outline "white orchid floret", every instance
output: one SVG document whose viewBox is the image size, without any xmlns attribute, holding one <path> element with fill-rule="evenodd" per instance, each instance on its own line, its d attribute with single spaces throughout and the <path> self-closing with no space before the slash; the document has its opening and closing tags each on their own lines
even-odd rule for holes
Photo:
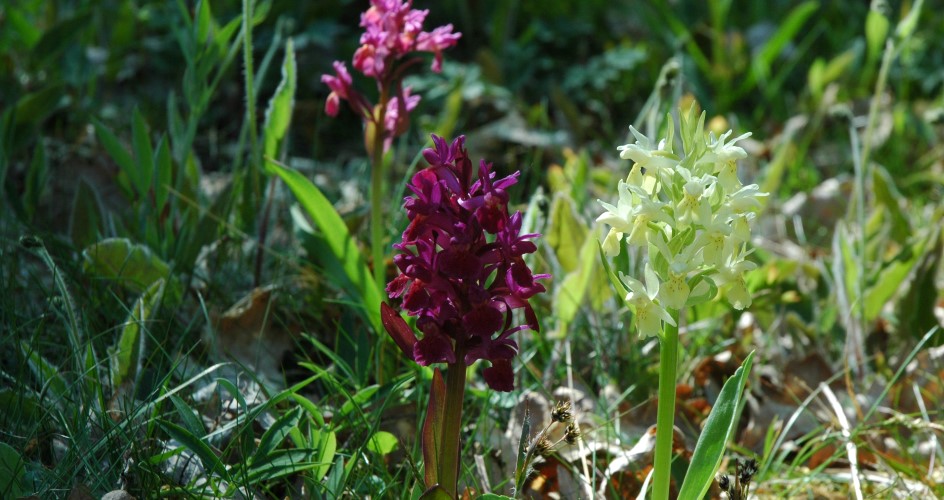
<svg viewBox="0 0 944 500">
<path fill-rule="evenodd" d="M 620 253 L 620 243 L 623 237 L 623 233 L 611 228 L 609 231 L 602 244 L 602 248 L 605 254 L 610 257 L 618 256 Z"/>
<path fill-rule="evenodd" d="M 752 212 L 761 208 L 761 204 L 759 198 L 767 196 L 769 194 L 760 192 L 758 184 L 752 184 L 743 187 L 729 196 L 725 202 L 731 209 L 734 213 L 741 213 Z"/>
<path fill-rule="evenodd" d="M 634 127 L 630 126 L 630 130 L 636 139 L 636 143 L 623 145 L 618 147 L 621 159 L 630 159 L 641 167 L 647 169 L 646 175 L 653 175 L 657 176 L 663 169 L 672 169 L 678 164 L 679 160 L 674 154 L 666 150 L 666 142 L 662 140 L 654 150 L 651 146 L 651 141 L 645 136 L 636 130 Z"/>
<path fill-rule="evenodd" d="M 640 336 L 658 336 L 662 331 L 662 321 L 674 326 L 677 325 L 667 310 L 655 301 L 658 296 L 660 284 L 658 278 L 648 263 L 645 270 L 646 285 L 631 277 L 626 276 L 620 273 L 620 278 L 630 291 L 626 294 L 626 302 L 634 308 L 636 317 L 636 322 Z"/>
<path fill-rule="evenodd" d="M 709 175 L 694 177 L 684 167 L 679 167 L 677 172 L 685 182 L 682 187 L 682 196 L 675 208 L 675 217 L 677 222 L 686 227 L 692 223 L 707 224 L 710 220 L 711 207 L 709 201 L 714 191 L 715 178 Z"/>
<path fill-rule="evenodd" d="M 731 236 L 733 230 L 730 221 L 729 211 L 723 206 L 719 213 L 715 214 L 709 223 L 705 225 L 703 230 L 696 239 L 694 246 L 702 248 L 702 258 L 705 263 L 709 265 L 718 266 L 722 265 L 728 247 L 733 247 L 734 242 Z"/>
<path fill-rule="evenodd" d="M 643 246 L 647 243 L 648 225 L 651 221 L 672 224 L 672 219 L 664 210 L 665 204 L 645 192 L 642 188 L 620 180 L 618 188 L 619 194 L 619 199 L 616 206 L 602 201 L 599 202 L 607 211 L 598 217 L 596 221 L 608 224 L 616 231 L 620 233 L 628 233 L 628 241 L 630 245 Z"/>
<path fill-rule="evenodd" d="M 713 155 L 712 161 L 717 162 L 725 162 L 735 161 L 747 157 L 747 152 L 742 148 L 734 144 L 753 135 L 749 132 L 741 135 L 733 139 L 725 145 L 725 140 L 734 132 L 729 129 L 716 140 L 712 131 L 709 135 L 707 143 L 708 149 L 707 155 Z"/>
<path fill-rule="evenodd" d="M 747 254 L 738 255 L 732 251 L 728 255 L 724 265 L 718 267 L 715 279 L 721 290 L 731 305 L 741 311 L 752 303 L 752 297 L 747 288 L 744 276 L 745 273 L 756 268 L 756 264 L 744 259 Z"/>
</svg>

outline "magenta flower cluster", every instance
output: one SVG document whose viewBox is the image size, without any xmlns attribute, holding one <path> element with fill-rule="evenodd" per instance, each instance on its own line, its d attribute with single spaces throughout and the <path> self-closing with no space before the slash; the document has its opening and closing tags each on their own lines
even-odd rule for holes
<svg viewBox="0 0 944 500">
<path fill-rule="evenodd" d="M 451 24 L 435 28 L 432 32 L 422 31 L 422 25 L 429 11 L 412 9 L 412 0 L 371 0 L 371 7 L 361 15 L 360 26 L 365 29 L 353 58 L 354 68 L 377 81 L 379 91 L 383 94 L 393 84 L 397 84 L 385 105 L 382 125 L 385 136 L 385 149 L 389 147 L 389 142 L 407 129 L 409 113 L 418 105 L 421 97 L 410 94 L 410 87 L 401 87 L 400 82 L 404 69 L 417 60 L 409 60 L 403 64 L 394 64 L 399 60 L 412 53 L 425 52 L 433 53 L 432 71 L 440 72 L 442 64 L 442 51 L 456 44 L 462 34 L 454 32 Z M 332 90 L 326 101 L 325 110 L 329 116 L 335 116 L 339 113 L 341 99 L 347 101 L 354 111 L 366 120 L 376 120 L 375 107 L 366 97 L 354 88 L 352 78 L 343 62 L 335 61 L 333 65 L 335 73 L 322 75 L 321 80 Z"/>
<path fill-rule="evenodd" d="M 430 167 L 415 173 L 408 188 L 415 194 L 406 198 L 404 204 L 410 223 L 402 235 L 402 242 L 393 246 L 400 252 L 393 259 L 401 273 L 386 286 L 391 298 L 403 297 L 402 308 L 417 318 L 416 327 L 424 336 L 418 341 L 397 314 L 394 318 L 387 309 L 385 325 L 403 351 L 419 365 L 462 362 L 465 366 L 479 359 L 489 360 L 491 366 L 483 371 L 484 379 L 492 389 L 505 392 L 513 389 L 512 359 L 519 348 L 511 337 L 514 332 L 525 329 L 539 330 L 538 320 L 527 299 L 546 290 L 537 280 L 551 277 L 545 274 L 534 275 L 522 257 L 537 250 L 532 240 L 539 234 L 521 234 L 522 216 L 521 212 L 508 213 L 508 188 L 517 182 L 519 172 L 499 180 L 490 163 L 481 160 L 473 183 L 473 168 L 461 135 L 450 144 L 442 138 L 432 135 L 435 147 L 422 152 Z M 516 325 L 512 317 L 515 310 L 522 310 L 525 323 Z"/>
</svg>

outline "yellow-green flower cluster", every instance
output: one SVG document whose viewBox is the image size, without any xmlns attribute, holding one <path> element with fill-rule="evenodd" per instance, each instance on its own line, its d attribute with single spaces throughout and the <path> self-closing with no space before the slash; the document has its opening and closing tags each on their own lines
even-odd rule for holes
<svg viewBox="0 0 944 500">
<path fill-rule="evenodd" d="M 736 161 L 747 156 L 746 152 L 735 144 L 751 134 L 745 134 L 729 140 L 731 130 L 719 137 L 704 131 L 705 113 L 697 117 L 694 107 L 681 117 L 679 131 L 681 151 L 676 151 L 675 126 L 670 115 L 667 136 L 656 145 L 634 128 L 629 127 L 636 143 L 619 146 L 620 157 L 634 161 L 629 175 L 618 184 L 619 198 L 616 205 L 600 201 L 606 211 L 596 219 L 612 227 L 603 242 L 604 252 L 610 256 L 619 255 L 623 240 L 629 245 L 647 249 L 648 259 L 645 268 L 645 285 L 637 279 L 621 275 L 621 280 L 628 290 L 626 301 L 635 309 L 640 335 L 657 335 L 662 329 L 662 320 L 675 325 L 667 309 L 677 310 L 716 297 L 719 288 L 734 308 L 742 309 L 750 305 L 751 297 L 744 282 L 744 273 L 756 266 L 747 260 L 752 221 L 761 205 L 758 198 L 765 196 L 755 184 L 743 185 L 737 176 Z"/>
</svg>

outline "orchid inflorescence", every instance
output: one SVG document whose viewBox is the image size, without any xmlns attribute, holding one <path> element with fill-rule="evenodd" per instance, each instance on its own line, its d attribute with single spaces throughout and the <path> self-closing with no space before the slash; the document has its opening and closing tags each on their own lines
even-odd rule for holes
<svg viewBox="0 0 944 500">
<path fill-rule="evenodd" d="M 596 219 L 612 226 L 602 246 L 608 256 L 619 255 L 623 239 L 629 246 L 646 248 L 648 255 L 643 281 L 624 275 L 619 276 L 627 289 L 626 300 L 635 310 L 640 335 L 659 335 L 665 322 L 676 326 L 667 309 L 679 310 L 714 297 L 719 287 L 733 307 L 743 309 L 751 304 L 751 298 L 743 274 L 756 266 L 747 260 L 750 225 L 761 205 L 759 198 L 765 196 L 756 184 L 742 185 L 737 176 L 736 161 L 747 156 L 745 151 L 734 143 L 749 136 L 745 134 L 729 140 L 731 130 L 718 137 L 704 131 L 704 112 L 696 120 L 694 105 L 687 115 L 681 116 L 680 130 L 682 149 L 676 152 L 674 123 L 670 115 L 667 136 L 656 145 L 634 128 L 629 128 L 636 141 L 618 148 L 621 158 L 634 161 L 630 174 L 618 184 L 619 199 L 616 206 L 600 201 L 606 211 Z"/>
<path fill-rule="evenodd" d="M 413 53 L 428 52 L 435 55 L 430 69 L 435 72 L 441 71 L 443 50 L 456 44 L 462 34 L 454 32 L 451 24 L 439 27 L 430 32 L 422 31 L 423 23 L 429 11 L 413 9 L 411 0 L 371 0 L 371 7 L 361 15 L 360 26 L 365 29 L 353 58 L 353 66 L 363 74 L 376 80 L 378 89 L 382 96 L 380 104 L 375 106 L 361 93 L 354 88 L 353 80 L 345 64 L 339 60 L 334 62 L 334 75 L 326 74 L 320 79 L 332 89 L 325 103 L 325 112 L 331 116 L 338 115 L 341 100 L 346 100 L 354 111 L 366 121 L 373 123 L 384 132 L 384 151 L 389 148 L 392 139 L 406 131 L 409 123 L 409 113 L 419 104 L 420 96 L 410 94 L 411 89 L 400 84 L 405 69 L 420 59 L 414 58 L 398 64 L 400 60 Z"/>
<path fill-rule="evenodd" d="M 484 379 L 493 390 L 512 391 L 514 383 L 511 360 L 517 352 L 517 344 L 510 336 L 523 329 L 539 330 L 538 320 L 527 299 L 546 290 L 537 280 L 551 277 L 545 274 L 534 275 L 522 257 L 537 250 L 531 240 L 539 234 L 521 234 L 522 216 L 520 212 L 509 215 L 507 189 L 517 182 L 518 172 L 499 180 L 490 163 L 480 161 L 477 180 L 473 181 L 473 167 L 461 136 L 450 143 L 433 134 L 434 148 L 424 150 L 423 155 L 430 166 L 414 174 L 408 187 L 414 194 L 406 198 L 404 204 L 410 223 L 402 235 L 402 241 L 394 246 L 399 252 L 393 259 L 401 273 L 386 286 L 390 297 L 403 299 L 402 308 L 416 319 L 416 328 L 424 334 L 419 341 L 399 316 L 384 312 L 387 329 L 405 354 L 419 364 L 455 363 L 459 358 L 465 366 L 479 359 L 488 360 L 491 366 L 483 371 Z M 523 310 L 524 324 L 514 324 L 514 310 Z"/>
</svg>

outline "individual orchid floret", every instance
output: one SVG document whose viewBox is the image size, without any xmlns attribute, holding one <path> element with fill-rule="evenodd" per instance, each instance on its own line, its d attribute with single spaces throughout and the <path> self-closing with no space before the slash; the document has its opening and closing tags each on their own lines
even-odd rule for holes
<svg viewBox="0 0 944 500">
<path fill-rule="evenodd" d="M 675 322 L 669 313 L 656 301 L 659 294 L 659 280 L 652 268 L 647 265 L 645 271 L 646 285 L 633 278 L 621 274 L 620 278 L 629 291 L 625 298 L 626 302 L 634 308 L 636 317 L 636 322 L 640 337 L 657 336 L 662 333 L 662 321 L 675 326 Z"/>
<path fill-rule="evenodd" d="M 659 143 L 657 147 L 653 148 L 649 139 L 638 131 L 634 127 L 630 126 L 630 131 L 636 139 L 635 144 L 628 144 L 618 147 L 621 159 L 629 159 L 636 163 L 640 168 L 647 170 L 647 174 L 651 171 L 653 176 L 658 177 L 664 169 L 671 169 L 678 164 L 679 159 L 667 148 L 667 144 L 664 140 Z"/>
<path fill-rule="evenodd" d="M 610 225 L 615 233 L 619 234 L 618 239 L 624 233 L 628 234 L 628 244 L 638 246 L 645 246 L 647 239 L 648 223 L 653 222 L 671 223 L 672 219 L 665 210 L 665 204 L 652 197 L 640 187 L 621 180 L 618 185 L 619 199 L 616 206 L 599 200 L 606 211 L 598 217 L 597 221 Z M 618 254 L 618 242 L 610 242 L 611 246 L 616 244 L 615 249 Z"/>
<path fill-rule="evenodd" d="M 423 335 L 419 341 L 401 318 L 399 322 L 384 308 L 384 314 L 393 319 L 384 326 L 406 355 L 422 366 L 438 363 L 462 363 L 462 369 L 480 358 L 492 364 L 482 372 L 486 382 L 493 390 L 508 391 L 514 389 L 511 361 L 519 348 L 511 335 L 522 330 L 539 328 L 537 318 L 528 300 L 546 289 L 539 281 L 551 276 L 532 272 L 523 257 L 538 250 L 533 241 L 539 234 L 522 234 L 522 216 L 520 212 L 509 214 L 507 189 L 517 182 L 518 173 L 499 179 L 490 163 L 482 160 L 473 183 L 471 164 L 461 136 L 451 143 L 433 134 L 433 147 L 422 152 L 429 166 L 414 175 L 408 187 L 414 193 L 403 201 L 410 222 L 395 248 L 399 253 L 393 259 L 401 274 L 387 285 L 390 298 L 402 298 L 402 308 L 416 319 L 416 327 Z M 517 324 L 514 319 L 515 310 L 523 311 L 524 323 Z"/>
</svg>

